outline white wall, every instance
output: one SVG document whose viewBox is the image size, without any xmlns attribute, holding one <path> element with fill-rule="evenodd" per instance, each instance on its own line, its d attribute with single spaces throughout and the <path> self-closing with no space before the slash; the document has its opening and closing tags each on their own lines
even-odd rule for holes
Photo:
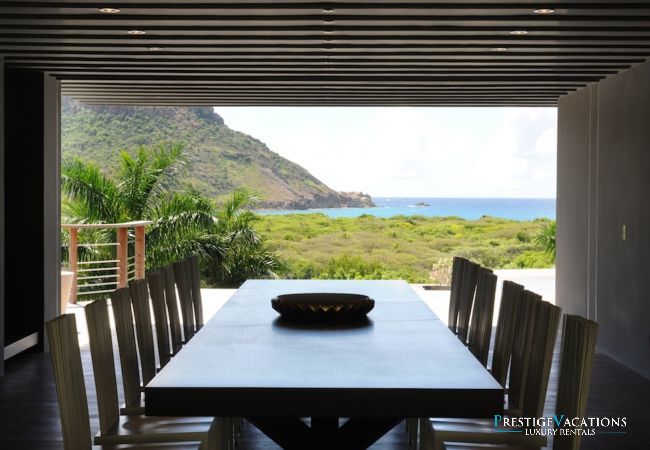
<svg viewBox="0 0 650 450">
<path fill-rule="evenodd" d="M 49 76 L 44 76 L 44 118 L 43 122 L 44 130 L 43 148 L 44 168 L 43 172 L 44 186 L 43 204 L 44 214 L 43 232 L 44 236 L 44 302 L 44 321 L 50 320 L 60 314 L 60 266 L 61 262 L 60 249 L 60 182 L 61 153 L 60 142 L 60 82 Z"/>
</svg>

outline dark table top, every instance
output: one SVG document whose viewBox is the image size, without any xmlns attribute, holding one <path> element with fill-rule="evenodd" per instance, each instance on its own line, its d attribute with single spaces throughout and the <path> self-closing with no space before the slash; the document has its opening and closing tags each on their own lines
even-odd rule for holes
<svg viewBox="0 0 650 450">
<path fill-rule="evenodd" d="M 501 387 L 484 368 L 406 283 L 401 281 L 249 280 L 145 388 L 147 415 L 203 415 L 220 416 L 409 417 L 432 416 L 463 417 L 489 417 L 502 411 L 503 392 Z M 271 307 L 270 301 L 275 295 L 302 292 L 342 292 L 364 294 L 376 300 L 375 307 L 368 315 L 369 321 L 362 325 L 301 325 L 285 324 Z"/>
</svg>

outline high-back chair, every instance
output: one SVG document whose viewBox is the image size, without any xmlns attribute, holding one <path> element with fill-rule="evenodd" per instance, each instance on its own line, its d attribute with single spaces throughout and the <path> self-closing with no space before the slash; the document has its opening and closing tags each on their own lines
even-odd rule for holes
<svg viewBox="0 0 650 450">
<path fill-rule="evenodd" d="M 458 312 L 457 335 L 462 342 L 466 343 L 468 332 L 471 313 L 477 284 L 479 265 L 468 260 L 464 265 L 462 273 L 461 286 L 459 297 Z"/>
<path fill-rule="evenodd" d="M 65 450 L 89 449 L 91 445 L 91 436 L 87 397 L 84 379 L 75 317 L 72 313 L 55 318 L 46 323 L 46 327 L 50 348 L 62 427 L 64 446 Z"/>
<path fill-rule="evenodd" d="M 157 373 L 156 366 L 154 340 L 149 297 L 149 293 L 146 279 L 139 279 L 130 282 L 129 286 L 133 308 L 133 313 L 134 317 L 140 364 L 141 368 L 142 382 L 145 386 Z"/>
<path fill-rule="evenodd" d="M 529 291 L 524 290 L 520 299 L 517 303 L 515 311 L 515 325 L 513 341 L 513 346 L 508 387 L 508 406 L 513 409 L 520 407 L 525 395 L 524 388 L 528 372 L 529 361 L 537 310 L 536 306 L 541 300 L 541 296 Z"/>
<path fill-rule="evenodd" d="M 457 325 L 458 317 L 459 299 L 461 287 L 463 270 L 467 259 L 457 256 L 453 258 L 452 267 L 451 286 L 448 319 L 448 326 L 455 334 Z"/>
<path fill-rule="evenodd" d="M 197 331 L 202 328 L 204 324 L 203 315 L 203 310 L 201 288 L 200 278 L 199 261 L 198 256 L 194 255 L 189 257 L 187 262 L 190 274 L 192 301 L 194 311 L 195 325 L 195 330 Z"/>
<path fill-rule="evenodd" d="M 492 325 L 497 276 L 489 269 L 480 267 L 477 283 L 476 293 L 469 331 L 468 340 L 468 348 L 484 366 L 487 366 L 492 330 Z"/>
<path fill-rule="evenodd" d="M 154 313 L 156 340 L 158 351 L 158 357 L 161 368 L 163 367 L 170 361 L 170 339 L 169 324 L 165 299 L 165 288 L 163 275 L 161 269 L 147 272 L 146 277 L 150 293 L 152 308 Z"/>
<path fill-rule="evenodd" d="M 505 413 L 511 416 L 518 417 L 541 417 L 545 400 L 559 321 L 562 309 L 549 303 L 534 299 L 535 317 L 530 345 L 528 350 L 531 354 L 527 370 L 526 382 L 523 389 L 527 395 L 522 396 L 521 410 L 514 413 Z M 523 435 L 526 439 L 525 443 L 534 446 L 546 446 L 546 439 L 542 436 L 533 437 L 521 434 L 501 433 L 495 431 L 493 419 L 481 420 L 465 420 L 433 419 L 423 424 L 423 443 L 425 448 L 444 449 L 446 442 L 471 442 L 504 444 L 513 444 L 521 441 Z"/>
<path fill-rule="evenodd" d="M 564 321 L 557 398 L 555 411 L 557 416 L 571 417 L 584 417 L 585 413 L 598 332 L 598 324 L 594 322 L 578 316 L 564 315 Z M 501 445 L 489 448 L 496 450 L 515 450 L 525 448 L 539 448 L 539 438 L 518 433 L 497 433 L 502 440 L 513 440 L 509 445 Z M 580 450 L 581 435 L 577 433 L 554 433 L 552 450 Z M 485 446 L 475 446 L 471 444 L 461 444 L 445 443 L 445 449 L 452 450 L 486 450 Z M 421 448 L 426 449 L 431 448 L 427 445 Z M 505 439 L 505 435 L 509 435 L 509 439 Z"/>
<path fill-rule="evenodd" d="M 188 261 L 186 260 L 180 260 L 182 261 L 177 261 L 172 264 L 180 301 L 183 326 L 184 341 L 187 343 L 193 336 L 195 332 L 194 307 L 193 304 L 191 288 L 191 278 Z"/>
<path fill-rule="evenodd" d="M 567 417 L 584 417 L 587 401 L 598 332 L 598 324 L 582 317 L 573 315 L 566 315 L 564 319 L 562 351 L 561 355 L 556 406 L 556 414 L 563 414 Z M 553 450 L 578 450 L 580 446 L 581 435 L 577 435 L 557 433 L 554 438 Z"/>
<path fill-rule="evenodd" d="M 84 307 L 84 311 L 89 335 L 89 342 L 95 383 L 98 406 L 100 429 L 100 434 L 108 433 L 111 428 L 119 419 L 120 414 L 118 400 L 117 385 L 114 362 L 113 344 L 111 335 L 109 314 L 106 300 L 97 300 Z"/>
<path fill-rule="evenodd" d="M 531 342 L 529 366 L 524 392 L 523 401 L 520 405 L 521 413 L 524 417 L 542 417 L 548 385 L 558 329 L 561 316 L 561 308 L 544 301 L 537 303 L 535 325 Z"/>
<path fill-rule="evenodd" d="M 501 300 L 495 335 L 493 356 L 490 370 L 494 378 L 504 387 L 506 386 L 511 357 L 512 353 L 515 324 L 515 310 L 523 292 L 523 286 L 508 280 L 504 280 L 502 287 L 502 291 Z"/>
<path fill-rule="evenodd" d="M 92 445 L 89 411 L 75 317 L 72 313 L 52 319 L 45 324 L 49 342 L 63 435 L 64 450 L 108 450 L 109 447 Z M 119 448 L 155 450 L 198 450 L 201 446 L 200 442 L 188 442 L 180 444 L 143 445 L 133 445 Z M 108 415 L 100 413 L 100 422 L 108 420 Z M 109 395 L 110 389 L 101 391 Z M 98 402 L 103 395 L 98 392 Z M 115 378 L 113 366 L 113 379 Z"/>
<path fill-rule="evenodd" d="M 182 334 L 182 329 L 179 311 L 174 270 L 172 265 L 169 265 L 160 270 L 163 277 L 165 290 L 165 301 L 169 315 L 170 333 L 172 348 L 171 346 L 172 354 L 176 354 L 181 348 L 184 342 Z"/>
<path fill-rule="evenodd" d="M 96 444 L 112 445 L 142 443 L 197 441 L 202 442 L 204 449 L 217 449 L 217 423 L 211 418 L 188 418 L 146 417 L 139 415 L 120 416 L 119 412 L 116 380 L 108 308 L 105 300 L 97 300 L 85 307 L 95 382 L 96 387 L 100 422 L 100 430 L 94 439 Z"/>
<path fill-rule="evenodd" d="M 116 335 L 118 344 L 120 362 L 125 403 L 121 411 L 122 414 L 142 414 L 144 410 L 141 399 L 141 382 L 135 333 L 133 323 L 133 317 L 130 294 L 129 288 L 121 288 L 111 293 L 111 302 L 115 324 Z"/>
</svg>

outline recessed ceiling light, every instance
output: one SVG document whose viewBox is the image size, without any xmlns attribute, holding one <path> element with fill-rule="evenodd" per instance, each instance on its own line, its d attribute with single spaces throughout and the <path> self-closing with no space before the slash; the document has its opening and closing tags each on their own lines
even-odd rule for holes
<svg viewBox="0 0 650 450">
<path fill-rule="evenodd" d="M 99 12 L 109 14 L 113 14 L 121 12 L 121 10 L 117 8 L 105 7 L 106 8 L 101 8 L 100 7 Z"/>
<path fill-rule="evenodd" d="M 527 35 L 528 33 L 528 31 L 524 30 L 514 30 L 509 32 L 511 33 L 509 34 L 519 36 Z"/>
<path fill-rule="evenodd" d="M 536 14 L 552 14 L 556 12 L 555 9 L 549 8 L 539 8 L 532 11 Z"/>
<path fill-rule="evenodd" d="M 491 49 L 493 50 L 491 51 L 498 52 L 504 52 L 508 51 L 508 48 L 502 47 L 496 47 Z"/>
<path fill-rule="evenodd" d="M 146 32 L 142 30 L 129 30 L 128 29 L 127 34 L 132 35 L 142 35 L 146 34 Z"/>
<path fill-rule="evenodd" d="M 162 50 L 162 47 L 154 46 L 150 47 L 147 48 L 151 51 L 158 51 Z"/>
</svg>

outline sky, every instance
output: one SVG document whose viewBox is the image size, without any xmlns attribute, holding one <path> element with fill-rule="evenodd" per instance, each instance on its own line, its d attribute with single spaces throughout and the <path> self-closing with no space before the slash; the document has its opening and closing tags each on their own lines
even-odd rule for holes
<svg viewBox="0 0 650 450">
<path fill-rule="evenodd" d="M 216 107 L 215 111 L 222 116 L 229 127 L 248 134 L 264 142 L 273 151 L 303 167 L 332 188 L 341 191 L 361 191 L 376 197 L 475 197 L 554 198 L 556 183 L 556 108 L 412 108 L 408 107 L 340 108 L 256 107 Z"/>
</svg>

